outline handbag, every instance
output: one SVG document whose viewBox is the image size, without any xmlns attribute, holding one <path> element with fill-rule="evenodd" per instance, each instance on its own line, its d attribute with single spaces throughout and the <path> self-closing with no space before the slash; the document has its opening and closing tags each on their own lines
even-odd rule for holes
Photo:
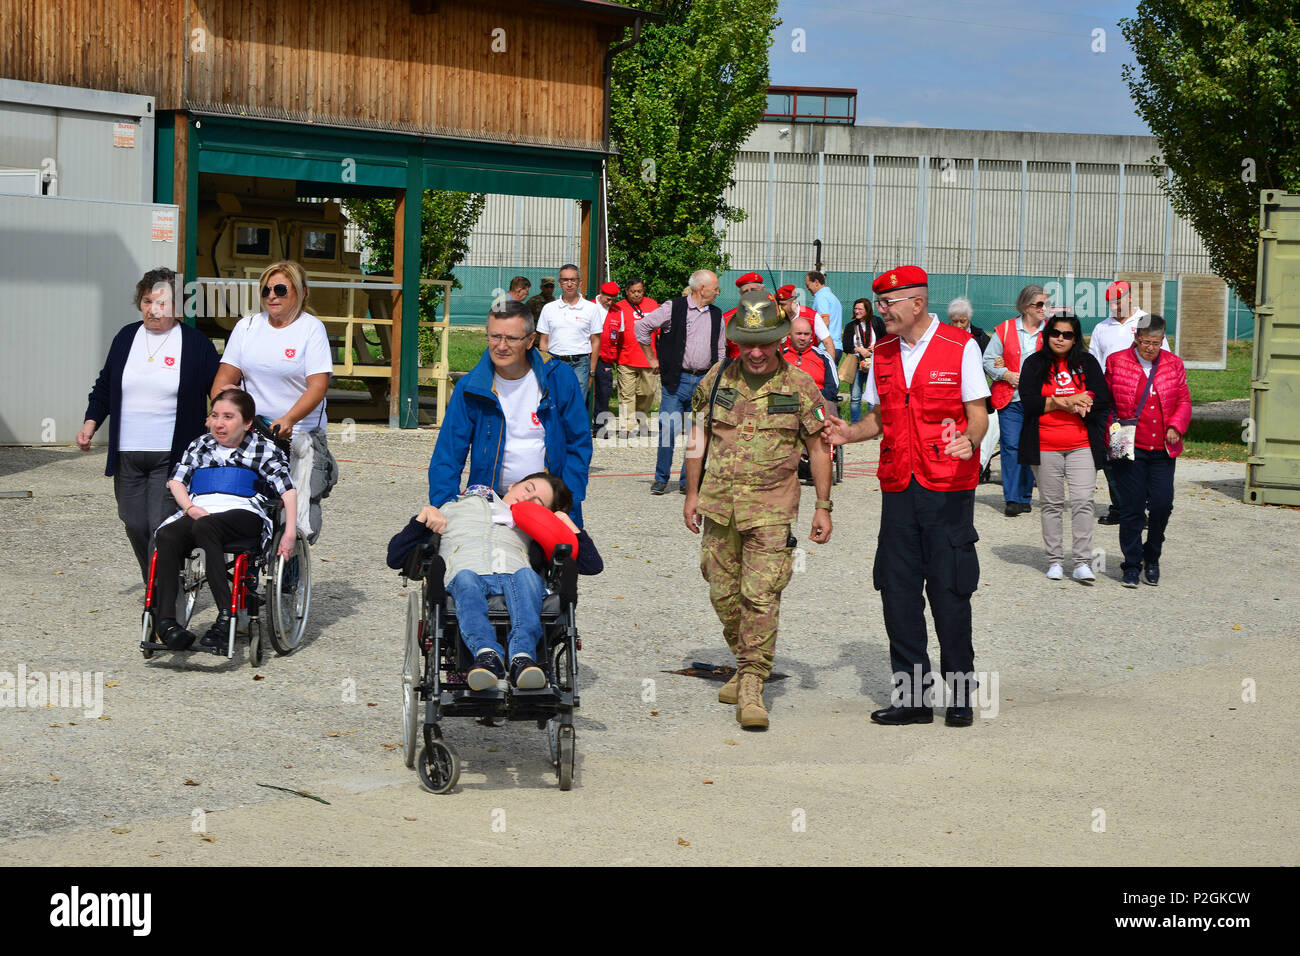
<svg viewBox="0 0 1300 956">
<path fill-rule="evenodd" d="M 1109 456 L 1111 460 L 1135 460 L 1135 452 L 1136 426 L 1151 390 L 1158 367 L 1160 356 L 1158 353 L 1148 376 L 1147 382 L 1135 410 L 1134 417 L 1113 421 L 1109 428 Z"/>
</svg>

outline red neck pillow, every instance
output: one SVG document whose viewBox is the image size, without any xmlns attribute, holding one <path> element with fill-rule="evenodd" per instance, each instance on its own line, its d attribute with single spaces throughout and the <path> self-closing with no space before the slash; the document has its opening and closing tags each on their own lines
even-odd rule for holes
<svg viewBox="0 0 1300 956">
<path fill-rule="evenodd" d="M 521 501 L 511 505 L 512 516 L 517 527 L 540 545 L 548 561 L 552 559 L 554 548 L 560 544 L 569 544 L 572 548 L 572 557 L 576 559 L 578 552 L 578 541 L 573 531 L 559 519 L 555 513 L 533 501 Z"/>
</svg>

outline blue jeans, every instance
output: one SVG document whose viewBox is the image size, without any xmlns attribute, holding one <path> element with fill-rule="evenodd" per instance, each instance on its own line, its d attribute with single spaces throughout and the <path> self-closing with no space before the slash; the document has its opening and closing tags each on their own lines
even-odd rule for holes
<svg viewBox="0 0 1300 956">
<path fill-rule="evenodd" d="M 464 644 L 475 658 L 482 650 L 493 650 L 505 661 L 523 653 L 535 660 L 542 635 L 541 610 L 545 589 L 543 579 L 529 567 L 510 574 L 505 573 L 480 575 L 468 569 L 460 571 L 448 582 L 447 589 L 455 601 L 457 621 Z M 512 623 L 508 637 L 509 658 L 498 642 L 488 615 L 487 595 L 502 594 Z"/>
<path fill-rule="evenodd" d="M 1114 479 L 1120 493 L 1120 520 L 1119 541 L 1123 555 L 1122 570 L 1140 570 L 1144 563 L 1159 563 L 1166 529 L 1174 505 L 1174 474 L 1176 461 L 1163 450 L 1154 451 L 1138 448 L 1135 452 L 1135 460 L 1119 459 L 1112 461 Z M 1142 537 L 1144 518 L 1147 523 L 1147 541 L 1143 544 Z"/>
<path fill-rule="evenodd" d="M 1035 480 L 1031 468 L 1019 462 L 1020 437 L 1024 422 L 1023 405 L 1015 400 L 999 411 L 1001 455 L 1001 479 L 1004 492 L 1004 500 L 1009 503 L 1030 504 Z"/>
<path fill-rule="evenodd" d="M 659 437 L 654 482 L 667 483 L 671 476 L 674 448 L 677 436 L 682 433 L 686 415 L 690 412 L 692 397 L 703 377 L 683 371 L 677 389 L 670 393 L 667 388 L 661 388 L 661 400 L 659 414 Z M 680 486 L 685 487 L 685 469 L 683 464 L 680 476 Z"/>
<path fill-rule="evenodd" d="M 862 398 L 870 370 L 863 370 L 859 369 L 852 380 L 850 391 L 850 423 L 855 423 L 860 420 L 861 414 Z M 866 403 L 868 413 L 872 407 L 870 403 Z"/>
<path fill-rule="evenodd" d="M 570 367 L 577 378 L 582 401 L 586 404 L 591 373 L 589 353 L 572 356 L 564 356 L 554 355 L 557 359 Z"/>
</svg>

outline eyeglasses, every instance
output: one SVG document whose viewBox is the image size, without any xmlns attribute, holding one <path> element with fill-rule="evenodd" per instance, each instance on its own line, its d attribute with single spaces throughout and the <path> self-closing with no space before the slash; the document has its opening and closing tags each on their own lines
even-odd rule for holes
<svg viewBox="0 0 1300 956">
<path fill-rule="evenodd" d="M 917 299 L 922 297 L 918 295 L 900 297 L 891 299 L 887 298 L 876 298 L 876 304 L 878 308 L 889 308 L 896 304 L 912 299 Z"/>
<path fill-rule="evenodd" d="M 1045 308 L 1047 304 L 1047 300 L 1044 300 L 1031 303 L 1031 307 L 1036 309 L 1040 309 Z"/>
<path fill-rule="evenodd" d="M 515 336 L 503 334 L 489 334 L 488 339 L 491 344 L 501 344 L 516 345 L 526 340 L 530 336 Z"/>
<path fill-rule="evenodd" d="M 1161 339 L 1153 337 L 1149 338 L 1138 336 L 1135 340 L 1136 345 L 1141 348 L 1154 349 L 1159 349 L 1161 346 Z"/>
<path fill-rule="evenodd" d="M 1075 334 L 1072 330 L 1052 329 L 1047 332 L 1048 338 L 1061 338 L 1067 341 L 1071 341 L 1075 339 Z"/>
<path fill-rule="evenodd" d="M 273 286 L 263 286 L 261 293 L 263 298 L 271 297 L 272 293 L 277 297 L 283 297 L 287 296 L 290 287 L 283 283 L 279 283 Z"/>
</svg>

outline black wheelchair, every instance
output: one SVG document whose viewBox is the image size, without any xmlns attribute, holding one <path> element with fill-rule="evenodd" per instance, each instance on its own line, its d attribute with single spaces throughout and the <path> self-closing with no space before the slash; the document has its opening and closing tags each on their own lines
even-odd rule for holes
<svg viewBox="0 0 1300 956">
<path fill-rule="evenodd" d="M 477 692 L 469 687 L 466 675 L 474 664 L 457 628 L 455 601 L 445 590 L 445 562 L 438 552 L 441 537 L 436 534 L 410 554 L 402 571 L 403 586 L 417 585 L 409 595 L 402 680 L 403 703 L 402 734 L 405 765 L 416 768 L 423 786 L 434 794 L 446 794 L 456 786 L 461 768 L 456 748 L 443 739 L 440 723 L 444 717 L 473 717 L 490 726 L 497 721 L 534 721 L 547 732 L 550 755 L 562 791 L 568 791 L 573 783 L 576 741 L 572 718 L 579 705 L 576 654 L 582 648 L 576 625 L 577 567 L 568 544 L 557 545 L 549 562 L 535 543 L 530 546 L 531 565 L 543 576 L 548 589 L 542 604 L 543 637 L 536 661 L 548 677 L 545 687 L 533 690 L 500 687 Z M 503 644 L 511 622 L 501 595 L 488 598 L 489 618 Z"/>
</svg>

